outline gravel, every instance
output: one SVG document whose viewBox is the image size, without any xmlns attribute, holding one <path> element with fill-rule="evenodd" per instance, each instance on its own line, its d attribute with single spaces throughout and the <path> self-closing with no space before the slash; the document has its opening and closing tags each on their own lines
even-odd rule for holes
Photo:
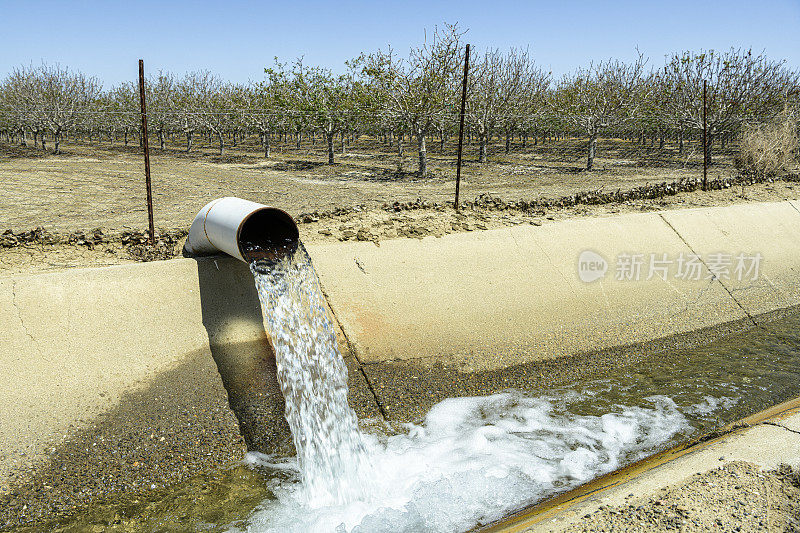
<svg viewBox="0 0 800 533">
<path fill-rule="evenodd" d="M 653 496 L 642 499 L 630 494 L 630 503 L 622 506 L 602 506 L 594 513 L 586 515 L 581 522 L 567 529 L 571 533 L 603 532 L 740 531 L 800 532 L 800 470 L 786 465 L 771 471 L 763 471 L 756 465 L 747 462 L 735 461 L 703 474 L 697 474 L 681 485 L 663 489 Z"/>
</svg>

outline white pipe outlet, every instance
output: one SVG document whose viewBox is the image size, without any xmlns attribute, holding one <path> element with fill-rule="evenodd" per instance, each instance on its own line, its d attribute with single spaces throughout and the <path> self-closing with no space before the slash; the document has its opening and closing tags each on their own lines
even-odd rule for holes
<svg viewBox="0 0 800 533">
<path fill-rule="evenodd" d="M 288 249 L 294 250 L 299 240 L 299 231 L 292 217 L 282 210 L 235 197 L 225 197 L 214 200 L 203 207 L 192 222 L 184 249 L 190 255 L 208 255 L 223 252 L 245 262 L 268 255 L 272 250 L 282 254 Z"/>
</svg>

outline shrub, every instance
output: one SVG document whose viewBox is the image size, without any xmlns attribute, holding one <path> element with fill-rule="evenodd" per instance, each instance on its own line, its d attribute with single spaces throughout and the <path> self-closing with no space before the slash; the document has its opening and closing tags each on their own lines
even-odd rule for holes
<svg viewBox="0 0 800 533">
<path fill-rule="evenodd" d="M 797 163 L 798 139 L 798 110 L 792 110 L 781 114 L 776 120 L 763 124 L 747 126 L 744 130 L 742 138 L 741 152 L 735 161 L 738 169 L 763 176 L 772 176 L 789 169 Z"/>
</svg>

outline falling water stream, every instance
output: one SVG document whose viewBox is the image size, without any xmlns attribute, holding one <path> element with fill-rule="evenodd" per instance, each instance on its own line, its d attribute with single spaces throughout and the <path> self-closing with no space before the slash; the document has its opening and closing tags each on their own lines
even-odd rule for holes
<svg viewBox="0 0 800 533">
<path fill-rule="evenodd" d="M 279 382 L 286 404 L 285 414 L 291 430 L 306 504 L 313 508 L 343 504 L 367 498 L 369 479 L 367 454 L 355 413 L 348 404 L 347 368 L 338 350 L 336 335 L 325 306 L 316 275 L 306 250 L 301 244 L 295 253 L 282 255 L 276 260 L 256 260 L 251 266 L 263 312 L 265 326 L 275 349 Z"/>
</svg>

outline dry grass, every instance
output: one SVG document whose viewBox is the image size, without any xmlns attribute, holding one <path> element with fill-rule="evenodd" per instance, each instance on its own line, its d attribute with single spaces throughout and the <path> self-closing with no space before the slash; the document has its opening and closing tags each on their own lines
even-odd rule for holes
<svg viewBox="0 0 800 533">
<path fill-rule="evenodd" d="M 798 138 L 798 110 L 786 111 L 772 123 L 748 126 L 743 134 L 741 152 L 736 161 L 737 167 L 744 171 L 760 176 L 774 176 L 789 169 L 797 164 Z"/>
</svg>

